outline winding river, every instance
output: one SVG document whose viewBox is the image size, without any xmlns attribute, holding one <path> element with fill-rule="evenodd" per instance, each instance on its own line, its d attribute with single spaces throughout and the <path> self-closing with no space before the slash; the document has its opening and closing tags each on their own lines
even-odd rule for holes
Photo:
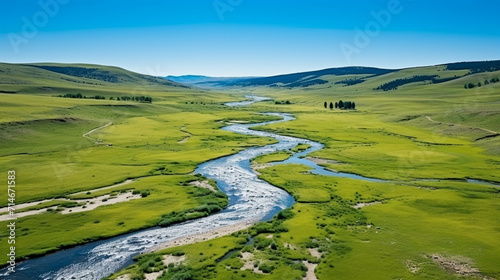
<svg viewBox="0 0 500 280">
<path fill-rule="evenodd" d="M 306 161 L 297 157 L 322 148 L 320 143 L 298 138 L 283 136 L 268 132 L 251 130 L 252 127 L 280 122 L 291 121 L 293 117 L 287 114 L 269 113 L 269 115 L 280 116 L 282 120 L 253 124 L 235 124 L 222 128 L 227 131 L 243 134 L 275 138 L 280 142 L 260 147 L 254 147 L 246 149 L 236 154 L 209 161 L 200 165 L 195 172 L 216 181 L 220 189 L 228 195 L 229 201 L 228 207 L 222 211 L 213 215 L 164 228 L 157 227 L 136 232 L 105 240 L 93 242 L 23 262 L 18 265 L 16 273 L 9 275 L 10 280 L 40 279 L 100 279 L 131 264 L 133 257 L 168 241 L 190 235 L 204 233 L 219 228 L 243 222 L 248 222 L 268 220 L 281 210 L 292 206 L 294 202 L 293 198 L 286 192 L 259 179 L 250 167 L 250 160 L 260 155 L 282 150 L 290 149 L 301 143 L 310 144 L 311 148 L 304 152 L 297 154 L 288 160 Z M 242 106 L 267 99 L 261 97 L 249 96 L 250 101 L 228 103 L 227 106 Z M 307 161 L 309 165 L 315 167 L 314 163 Z M 318 171 L 321 167 L 315 166 Z"/>
<path fill-rule="evenodd" d="M 222 129 L 235 133 L 274 138 L 278 143 L 257 147 L 248 148 L 236 154 L 209 161 L 200 165 L 195 172 L 216 181 L 219 188 L 228 195 L 229 201 L 228 207 L 221 212 L 202 218 L 163 228 L 157 227 L 128 234 L 105 240 L 97 241 L 23 262 L 18 265 L 16 273 L 9 275 L 9 280 L 44 279 L 100 279 L 133 263 L 132 258 L 155 247 L 159 244 L 183 237 L 207 232 L 223 227 L 239 223 L 268 220 L 281 210 L 292 206 L 294 202 L 293 198 L 285 191 L 257 178 L 256 174 L 250 169 L 250 160 L 260 155 L 293 148 L 300 143 L 312 146 L 305 151 L 296 153 L 288 159 L 278 164 L 289 163 L 299 163 L 312 167 L 312 173 L 357 179 L 376 182 L 381 180 L 350 174 L 330 171 L 304 158 L 305 155 L 323 148 L 322 144 L 310 140 L 278 135 L 270 132 L 251 130 L 252 127 L 293 120 L 292 115 L 280 113 L 267 113 L 268 115 L 279 116 L 282 120 L 253 124 L 233 124 Z M 240 102 L 227 103 L 228 106 L 242 106 L 267 99 L 262 97 L 246 96 L 252 100 Z"/>
</svg>

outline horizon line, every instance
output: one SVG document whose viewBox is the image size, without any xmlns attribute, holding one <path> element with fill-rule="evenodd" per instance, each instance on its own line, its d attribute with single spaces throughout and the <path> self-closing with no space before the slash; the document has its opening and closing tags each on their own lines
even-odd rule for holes
<svg viewBox="0 0 500 280">
<path fill-rule="evenodd" d="M 287 75 L 321 71 L 331 69 L 354 68 L 373 68 L 383 70 L 388 70 L 395 71 L 400 70 L 420 68 L 442 66 L 452 64 L 464 63 L 479 62 L 489 62 L 500 61 L 500 59 L 491 59 L 489 60 L 479 60 L 459 61 L 442 63 L 426 65 L 420 65 L 410 66 L 398 68 L 388 68 L 373 66 L 349 65 L 351 66 L 336 66 L 332 67 L 308 70 L 303 70 L 296 72 L 281 73 L 277 74 L 267 75 L 259 75 L 237 76 L 214 76 L 203 74 L 179 74 L 153 75 L 151 74 L 129 69 L 125 67 L 114 65 L 100 64 L 84 62 L 13 62 L 6 62 L 0 61 L 0 63 L 9 64 L 13 64 L 29 66 L 31 64 L 50 64 L 73 65 L 88 65 L 109 67 L 113 67 L 122 69 L 127 71 L 150 76 L 164 78 L 169 77 L 198 76 L 214 78 L 260 78 L 282 76 Z"/>
</svg>

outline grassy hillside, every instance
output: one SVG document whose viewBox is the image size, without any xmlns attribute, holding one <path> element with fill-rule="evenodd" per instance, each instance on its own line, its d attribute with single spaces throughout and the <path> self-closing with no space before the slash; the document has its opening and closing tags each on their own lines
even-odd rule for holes
<svg viewBox="0 0 500 280">
<path fill-rule="evenodd" d="M 2 93 L 22 93 L 50 95 L 56 95 L 68 93 L 82 93 L 83 95 L 94 96 L 98 94 L 106 97 L 115 96 L 121 94 L 143 95 L 147 92 L 157 91 L 178 90 L 187 87 L 177 83 L 156 77 L 135 73 L 116 67 L 85 64 L 52 64 L 48 63 L 32 64 L 10 64 L 0 63 L 0 84 Z"/>
<path fill-rule="evenodd" d="M 311 86 L 304 88 L 250 87 L 246 88 L 249 92 L 273 97 L 279 102 L 289 100 L 293 105 L 277 107 L 282 110 L 298 112 L 309 112 L 323 109 L 323 102 L 336 102 L 340 100 L 356 101 L 357 109 L 353 114 L 363 114 L 374 116 L 380 120 L 407 126 L 422 128 L 436 135 L 457 137 L 470 141 L 495 155 L 499 155 L 500 137 L 495 136 L 500 132 L 499 112 L 500 94 L 500 83 L 490 83 L 485 85 L 485 81 L 500 78 L 500 71 L 486 72 L 471 74 L 471 70 L 446 70 L 444 66 L 434 66 L 405 69 L 379 76 L 366 78 L 362 75 L 332 76 L 328 75 L 318 78 L 328 80 L 327 84 Z M 402 85 L 395 90 L 383 91 L 375 88 L 392 81 L 414 77 L 416 75 L 436 75 L 442 79 L 457 77 L 452 80 L 435 84 L 428 81 L 415 82 Z M 364 79 L 366 81 L 350 86 L 337 83 L 343 80 Z M 482 87 L 464 88 L 464 84 L 477 84 L 482 83 Z M 268 106 L 275 106 L 269 102 Z"/>
</svg>

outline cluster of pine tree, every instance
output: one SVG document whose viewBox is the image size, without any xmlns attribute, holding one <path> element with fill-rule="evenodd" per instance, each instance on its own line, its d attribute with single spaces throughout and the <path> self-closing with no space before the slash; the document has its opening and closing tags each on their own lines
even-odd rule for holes
<svg viewBox="0 0 500 280">
<path fill-rule="evenodd" d="M 152 97 L 146 96 L 123 96 L 119 97 L 109 97 L 109 100 L 116 100 L 121 101 L 119 100 L 128 101 L 134 101 L 148 103 L 152 103 Z M 71 94 L 59 95 L 58 97 L 68 98 L 89 99 L 99 99 L 103 100 L 107 98 L 106 97 L 98 95 L 92 96 L 89 97 L 81 94 L 82 93 L 78 93 L 76 94 Z"/>
<path fill-rule="evenodd" d="M 117 97 L 116 101 L 117 100 L 132 101 L 144 102 L 148 103 L 152 103 L 152 98 L 148 96 L 123 96 L 121 97 Z M 110 100 L 113 100 L 113 97 L 110 97 Z"/>
<path fill-rule="evenodd" d="M 352 110 L 356 109 L 356 105 L 355 102 L 349 101 L 345 101 L 340 100 L 339 102 L 334 102 L 336 103 L 330 102 L 328 106 L 328 102 L 325 101 L 324 103 L 324 107 L 327 108 L 329 107 L 332 111 L 333 108 L 344 110 L 345 109 L 352 109 Z"/>
<path fill-rule="evenodd" d="M 473 88 L 477 86 L 477 87 L 481 87 L 482 85 L 480 81 L 478 84 L 469 83 L 464 85 L 465 90 L 466 89 L 470 89 Z M 484 82 L 484 85 L 487 85 L 491 83 L 496 83 L 500 81 L 499 78 L 492 78 L 489 80 L 486 79 Z"/>
</svg>

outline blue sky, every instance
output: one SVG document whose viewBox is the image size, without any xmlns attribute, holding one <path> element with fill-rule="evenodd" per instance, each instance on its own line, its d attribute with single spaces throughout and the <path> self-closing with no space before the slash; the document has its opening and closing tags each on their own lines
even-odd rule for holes
<svg viewBox="0 0 500 280">
<path fill-rule="evenodd" d="M 200 74 L 214 76 L 261 76 L 354 65 L 387 68 L 400 68 L 463 61 L 500 59 L 500 1 L 361 0 L 357 1 L 314 0 L 308 1 L 286 0 L 145 0 L 141 1 L 91 0 L 3 0 L 0 4 L 0 61 L 16 63 L 37 62 L 90 63 L 119 66 L 133 71 L 154 75 Z"/>
</svg>

